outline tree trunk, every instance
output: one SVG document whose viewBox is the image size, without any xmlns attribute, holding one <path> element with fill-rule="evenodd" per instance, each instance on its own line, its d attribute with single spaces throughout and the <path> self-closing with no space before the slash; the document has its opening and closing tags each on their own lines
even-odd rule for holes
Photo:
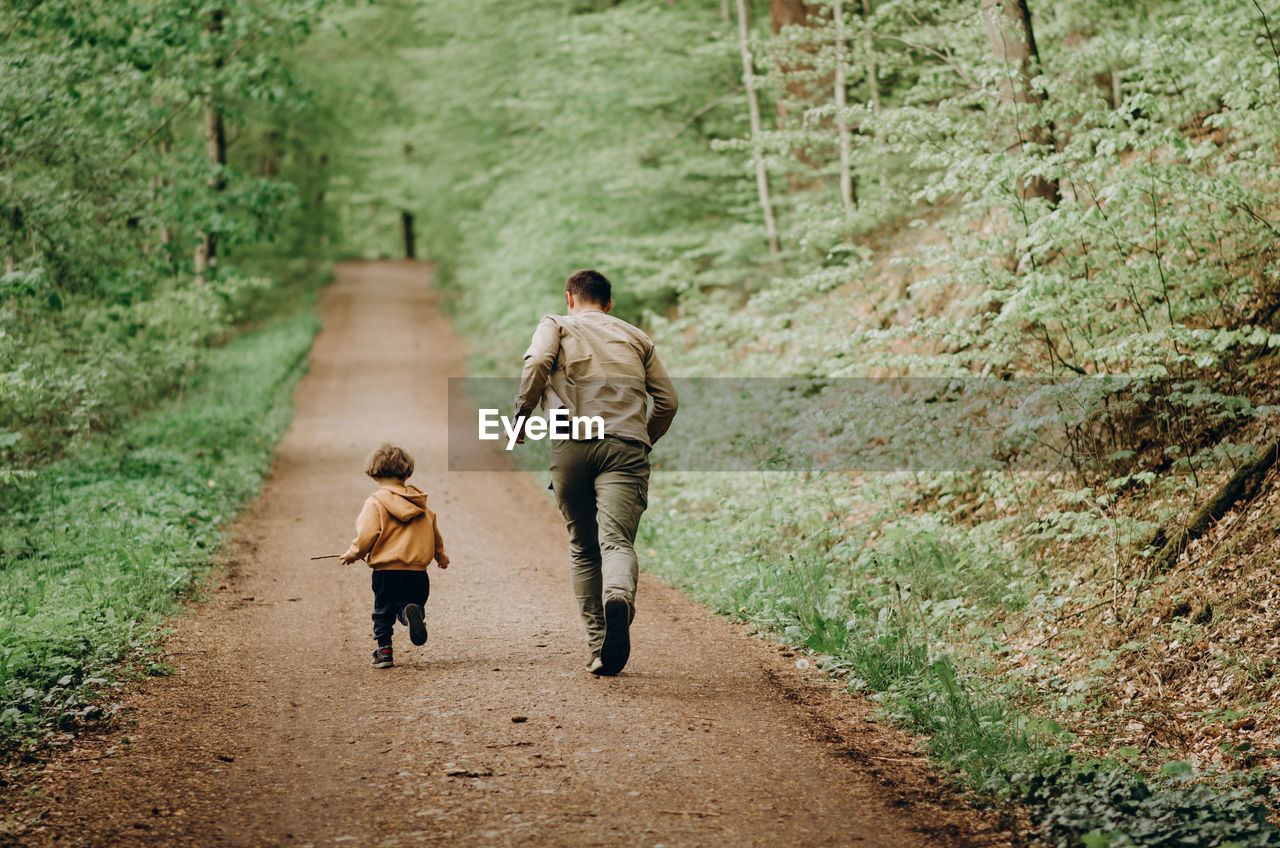
<svg viewBox="0 0 1280 848">
<path fill-rule="evenodd" d="M 16 269 L 18 262 L 18 247 L 24 227 L 24 218 L 20 207 L 16 205 L 11 209 L 10 222 L 11 231 L 6 251 L 5 269 L 7 273 L 11 273 Z"/>
<path fill-rule="evenodd" d="M 317 191 L 315 201 L 315 207 L 317 210 L 323 207 L 326 195 L 325 190 L 322 188 Z M 329 158 L 326 152 L 322 152 L 318 154 L 316 161 L 319 167 L 323 168 L 328 165 Z M 326 180 L 323 184 L 328 184 Z"/>
<path fill-rule="evenodd" d="M 743 71 L 743 80 L 748 102 L 750 125 L 753 146 L 758 144 L 761 131 L 761 122 L 758 98 L 755 89 L 751 55 L 749 45 L 747 9 L 745 0 L 736 0 L 740 49 Z M 758 194 L 763 215 L 770 254 L 775 256 L 779 250 L 777 230 L 770 199 L 768 180 L 764 159 L 757 150 L 753 150 Z"/>
<path fill-rule="evenodd" d="M 779 129 L 800 125 L 808 109 L 816 103 L 829 103 L 829 94 L 832 81 L 830 74 L 816 80 L 814 72 L 819 48 L 816 44 L 793 44 L 784 48 L 789 55 L 779 58 L 777 68 L 784 94 L 775 100 L 776 122 Z M 786 27 L 816 28 L 822 24 L 820 5 L 799 0 L 769 0 L 772 31 L 776 36 Z M 787 172 L 789 188 L 795 191 L 820 188 L 823 182 L 818 173 L 825 165 L 825 151 L 816 152 L 807 146 L 801 145 L 794 149 L 795 158 L 807 168 Z"/>
<path fill-rule="evenodd" d="M 723 20 L 727 22 L 731 20 L 731 13 L 730 0 L 721 0 L 720 4 L 721 16 Z"/>
<path fill-rule="evenodd" d="M 280 133 L 276 131 L 269 131 L 266 135 L 264 141 L 264 149 L 259 160 L 259 175 L 271 178 L 279 175 L 279 161 L 282 154 L 280 142 Z"/>
<path fill-rule="evenodd" d="M 1114 69 L 1091 74 L 1090 78 L 1097 87 L 1099 93 L 1109 108 L 1113 110 L 1117 108 L 1121 101 L 1119 94 L 1119 81 L 1120 73 L 1118 69 Z M 1095 37 L 1097 33 L 1085 22 L 1081 27 L 1075 28 L 1066 33 L 1061 40 L 1062 46 L 1070 48 L 1076 48 Z"/>
<path fill-rule="evenodd" d="M 401 211 L 401 218 L 405 258 L 411 260 L 416 258 L 415 248 L 414 227 L 414 215 L 407 211 Z"/>
<path fill-rule="evenodd" d="M 811 18 L 817 11 L 816 5 L 808 3 L 803 0 L 770 0 L 770 13 L 773 32 L 777 35 L 783 27 L 794 25 L 811 26 Z"/>
<path fill-rule="evenodd" d="M 817 7 L 800 0 L 770 0 L 770 8 L 772 31 L 776 36 L 785 27 L 791 26 L 814 27 L 817 22 Z M 786 80 L 785 89 L 790 99 L 802 104 L 813 102 L 818 91 L 824 89 L 829 81 L 808 81 L 791 78 Z M 798 63 L 791 65 L 779 65 L 779 70 L 784 78 L 800 73 L 812 72 L 812 63 L 802 58 Z M 778 123 L 781 128 L 788 114 L 785 98 L 779 98 L 776 106 Z M 799 158 L 812 166 L 816 165 L 802 151 Z"/>
<path fill-rule="evenodd" d="M 226 138 L 224 121 L 211 84 L 204 96 L 204 119 L 206 151 L 214 172 L 209 181 L 210 187 L 216 192 L 222 192 L 225 188 L 223 169 L 226 164 Z M 201 235 L 195 254 L 195 274 L 198 282 L 203 282 L 205 272 L 217 261 L 217 234 L 207 228 Z M 225 9 L 215 9 L 211 13 L 207 30 L 214 35 L 221 32 Z M 215 71 L 222 69 L 223 61 L 221 55 L 214 57 L 213 66 Z"/>
<path fill-rule="evenodd" d="M 1051 143 L 1052 139 L 1041 115 L 1043 97 L 1033 90 L 1031 83 L 1039 66 L 1039 57 L 1026 0 L 982 0 L 982 11 L 987 23 L 990 45 L 995 54 L 1007 67 L 1004 98 L 1014 104 L 1017 139 L 1015 149 L 1021 152 L 1026 144 L 1043 145 Z M 1057 181 L 1034 177 L 1028 180 L 1019 180 L 1018 191 L 1023 200 L 1038 197 L 1056 205 L 1060 197 Z"/>
<path fill-rule="evenodd" d="M 881 109 L 880 91 L 878 81 L 878 63 L 875 58 L 874 39 L 869 30 L 866 34 L 864 47 L 867 57 L 866 68 L 868 91 L 874 115 L 879 116 Z M 874 11 L 871 0 L 861 0 L 862 14 L 865 24 L 869 24 L 871 18 Z"/>
<path fill-rule="evenodd" d="M 852 210 L 857 202 L 851 168 L 851 134 L 846 118 L 846 83 L 844 67 L 845 61 L 845 36 L 843 4 L 842 0 L 833 0 L 833 15 L 835 26 L 835 55 L 834 88 L 836 108 L 835 118 L 837 130 L 841 163 L 840 172 L 840 191 L 845 210 Z"/>
<path fill-rule="evenodd" d="M 1224 485 L 1205 502 L 1184 526 L 1175 521 L 1172 527 L 1162 527 L 1147 541 L 1146 546 L 1160 546 L 1150 563 L 1148 575 L 1164 573 L 1172 567 L 1191 542 L 1206 532 L 1239 502 L 1255 498 L 1261 491 L 1267 475 L 1280 458 L 1280 439 L 1266 445 L 1255 458 L 1240 466 Z"/>
<path fill-rule="evenodd" d="M 172 261 L 172 256 L 168 255 L 169 246 L 173 243 L 174 238 L 172 226 L 166 222 L 160 226 L 159 235 L 159 241 L 167 260 Z M 153 202 L 159 203 L 161 194 L 168 184 L 168 180 L 162 174 L 158 174 L 153 177 Z M 162 160 L 167 157 L 171 149 L 171 139 L 165 138 L 158 142 L 157 149 Z"/>
<path fill-rule="evenodd" d="M 221 171 L 226 162 L 226 145 L 225 128 L 221 111 L 215 104 L 212 93 L 206 95 L 204 109 L 206 148 L 210 164 L 214 166 L 215 172 L 208 182 L 210 186 L 216 193 L 225 189 L 225 180 Z M 196 252 L 196 275 L 202 279 L 204 272 L 216 262 L 217 254 L 217 234 L 209 229 L 201 232 L 201 241 Z"/>
<path fill-rule="evenodd" d="M 151 200 L 153 207 L 158 210 L 163 197 L 164 190 L 169 184 L 166 174 L 168 168 L 166 161 L 172 147 L 172 130 L 167 128 L 159 135 L 156 145 L 156 150 L 159 162 L 159 170 L 151 177 Z M 174 240 L 172 227 L 168 221 L 162 221 L 158 228 L 158 248 L 165 261 L 172 267 L 174 258 L 171 251 L 171 246 Z M 164 110 L 166 106 L 165 98 L 155 95 L 150 101 L 157 110 Z M 153 246 L 149 242 L 146 250 L 149 254 Z M 153 230 L 148 232 L 149 239 L 157 232 Z"/>
</svg>

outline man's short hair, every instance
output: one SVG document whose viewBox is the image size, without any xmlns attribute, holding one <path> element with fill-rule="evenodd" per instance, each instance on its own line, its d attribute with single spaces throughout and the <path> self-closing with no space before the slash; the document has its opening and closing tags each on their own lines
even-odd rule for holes
<svg viewBox="0 0 1280 848">
<path fill-rule="evenodd" d="M 373 453 L 366 465 L 365 472 L 371 478 L 387 478 L 406 479 L 413 474 L 414 466 L 414 458 L 401 448 L 388 443 L 383 443 Z"/>
<path fill-rule="evenodd" d="M 603 306 L 611 300 L 611 283 L 604 275 L 594 270 L 579 270 L 571 274 L 566 281 L 565 290 L 573 294 L 576 299 Z"/>
</svg>

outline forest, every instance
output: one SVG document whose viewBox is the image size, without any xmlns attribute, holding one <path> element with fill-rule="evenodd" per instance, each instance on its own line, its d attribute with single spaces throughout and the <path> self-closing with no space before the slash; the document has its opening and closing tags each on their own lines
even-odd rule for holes
<svg viewBox="0 0 1280 848">
<path fill-rule="evenodd" d="M 1280 4 L 1267 0 L 571 0 L 507 3 L 490 0 L 16 0 L 0 10 L 0 250 L 0 740 L 15 761 L 113 713 L 111 691 L 136 674 L 173 674 L 160 655 L 165 622 L 200 589 L 229 522 L 260 491 L 318 324 L 315 307 L 336 259 L 409 257 L 430 261 L 473 377 L 512 378 L 538 315 L 562 311 L 565 275 L 594 266 L 615 281 L 615 313 L 651 334 L 673 376 L 714 393 L 764 392 L 720 430 L 698 415 L 725 412 L 724 395 L 693 404 L 660 448 L 638 545 L 645 569 L 801 657 L 923 741 L 937 770 L 1041 844 L 1063 846 L 1278 845 L 1280 590 L 1270 578 L 1279 552 L 1280 398 Z"/>
</svg>

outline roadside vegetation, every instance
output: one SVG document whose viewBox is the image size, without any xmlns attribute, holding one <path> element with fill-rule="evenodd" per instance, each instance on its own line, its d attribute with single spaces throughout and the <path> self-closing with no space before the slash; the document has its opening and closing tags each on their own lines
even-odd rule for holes
<svg viewBox="0 0 1280 848">
<path fill-rule="evenodd" d="M 352 182 L 352 197 L 383 221 L 406 212 L 421 223 L 420 249 L 439 259 L 460 327 L 474 337 L 475 373 L 510 376 L 538 314 L 559 309 L 561 280 L 576 267 L 598 266 L 616 280 L 619 313 L 650 330 L 674 373 L 687 377 L 787 377 L 812 381 L 806 435 L 828 456 L 851 456 L 879 409 L 843 380 L 925 378 L 952 381 L 961 400 L 995 383 L 1021 413 L 944 462 L 913 461 L 887 472 L 858 458 L 819 471 L 770 446 L 783 424 L 766 410 L 723 433 L 688 404 L 659 459 L 644 535 L 647 565 L 725 613 L 751 622 L 882 704 L 885 715 L 927 736 L 937 760 L 988 798 L 1024 801 L 1039 832 L 1057 845 L 1272 845 L 1280 838 L 1268 818 L 1280 747 L 1275 728 L 1274 470 L 1277 194 L 1280 6 L 1263 2 L 930 2 L 570 2 L 529 5 L 407 1 L 351 13 L 351 68 L 380 67 L 398 119 L 380 123 L 384 156 Z M 682 472 L 717 432 L 757 471 Z M 391 67 L 358 49 L 393 20 L 416 25 Z M 904 417 L 877 437 L 891 448 L 929 441 L 934 432 Z M 375 255 L 399 250 L 397 231 L 349 232 L 351 248 Z M 364 78 L 331 65 L 325 79 Z M 964 429 L 944 412 L 928 425 Z"/>
<path fill-rule="evenodd" d="M 292 412 L 292 388 L 301 374 L 318 324 L 310 298 L 304 298 L 290 315 L 202 354 L 198 368 L 176 396 L 104 437 L 86 442 L 5 493 L 5 516 L 0 533 L 5 559 L 0 575 L 0 663 L 4 688 L 0 693 L 0 740 L 6 747 L 55 742 L 112 709 L 101 697 L 131 673 L 167 674 L 171 669 L 151 659 L 166 617 L 179 611 L 181 598 L 191 596 L 219 550 L 223 529 L 258 491 Z"/>
<path fill-rule="evenodd" d="M 17 2 L 0 8 L 0 295 L 0 752 L 27 756 L 111 709 L 103 693 L 133 671 L 166 672 L 148 658 L 159 629 L 214 561 L 222 528 L 257 490 L 290 412 L 290 397 L 317 327 L 313 307 L 327 255 L 321 110 L 286 62 L 290 46 L 320 22 L 321 3 L 195 4 L 148 0 L 108 6 L 94 2 Z"/>
</svg>

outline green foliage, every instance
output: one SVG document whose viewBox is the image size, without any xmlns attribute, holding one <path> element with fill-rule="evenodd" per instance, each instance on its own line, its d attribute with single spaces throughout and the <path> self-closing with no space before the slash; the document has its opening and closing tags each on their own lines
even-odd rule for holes
<svg viewBox="0 0 1280 848">
<path fill-rule="evenodd" d="M 1038 373 L 1056 378 L 1123 373 L 1158 402 L 1178 407 L 1170 414 L 1147 403 L 1139 412 L 1168 422 L 1165 432 L 1142 434 L 1181 444 L 1191 421 L 1223 414 L 1239 401 L 1229 390 L 1233 364 L 1275 344 L 1268 320 L 1275 312 L 1275 184 L 1280 168 L 1274 123 L 1262 125 L 1280 95 L 1272 32 L 1277 15 L 1273 4 L 1209 3 L 1190 13 L 1180 3 L 1149 3 L 1141 15 L 1086 2 L 1033 5 L 1041 57 L 1033 85 L 1037 103 L 1016 103 L 1000 95 L 1017 69 L 1004 66 L 991 51 L 978 5 L 897 0 L 877 4 L 871 18 L 849 20 L 851 81 L 872 64 L 880 68 L 882 109 L 854 102 L 845 118 L 858 129 L 856 160 L 877 162 L 888 148 L 911 165 L 888 176 L 894 193 L 923 216 L 928 205 L 945 203 L 953 212 L 938 222 L 944 240 L 906 260 L 931 269 L 908 293 L 908 300 L 946 299 L 943 315 L 919 307 L 905 324 L 866 327 L 820 347 L 819 371 L 889 367 L 914 373 Z M 823 17 L 816 26 L 770 41 L 774 84 L 794 101 L 790 119 L 765 139 L 792 171 L 822 153 L 832 158 L 831 95 L 814 83 L 833 63 L 833 26 Z M 844 211 L 812 202 L 796 231 L 831 230 Z M 1016 187 L 1035 178 L 1053 181 L 1060 196 L 1055 203 L 1022 196 Z M 888 214 L 885 198 L 872 195 L 862 205 Z M 1192 467 L 1216 464 L 1213 457 L 1192 458 L 1182 445 Z M 813 333 L 808 323 L 794 326 L 794 338 Z M 829 177 L 811 191 L 830 197 Z M 1039 132 L 1047 143 L 1015 145 Z M 1130 438 L 1122 447 L 1141 446 L 1143 438 Z M 1076 423 L 1098 420 L 1089 410 Z M 869 98 L 865 82 L 854 89 Z"/>
<path fill-rule="evenodd" d="M 955 660 L 939 651 L 945 637 L 956 630 L 972 634 L 990 605 L 1017 605 L 1017 576 L 978 538 L 941 523 L 903 517 L 874 540 L 831 522 L 852 504 L 835 502 L 832 491 L 807 492 L 803 475 L 772 473 L 762 476 L 759 487 L 734 491 L 682 474 L 673 509 L 646 517 L 639 543 L 649 546 L 647 566 L 726 612 L 751 621 L 814 653 L 821 667 L 845 676 L 851 687 L 872 693 L 889 716 L 929 736 L 932 753 L 979 785 L 1006 773 L 1009 763 L 1054 741 L 1054 734 L 1018 714 L 1008 703 L 1017 691 L 987 691 L 977 679 L 958 670 Z M 718 503 L 718 508 L 685 512 L 691 504 Z"/>
<path fill-rule="evenodd" d="M 336 93 L 372 85 L 374 98 L 350 97 L 356 104 L 345 119 L 364 127 L 334 163 L 342 175 L 333 202 L 345 204 L 348 244 L 371 255 L 397 255 L 399 211 L 413 211 L 424 227 L 425 253 L 440 263 L 463 327 L 493 342 L 475 349 L 479 374 L 510 373 L 539 314 L 561 308 L 563 279 L 576 268 L 599 265 L 618 281 L 618 313 L 635 320 L 666 310 L 699 279 L 734 286 L 762 254 L 751 220 L 751 189 L 745 164 L 710 150 L 709 139 L 737 137 L 745 123 L 733 93 L 738 84 L 729 32 L 703 4 L 655 2 L 582 5 L 569 14 L 562 4 L 402 0 L 382 8 L 353 11 L 344 26 L 352 35 L 342 62 L 334 62 L 329 46 L 317 42 L 313 86 Z M 365 51 L 386 49 L 383 37 L 391 20 L 404 36 L 393 63 L 372 61 Z"/>
<path fill-rule="evenodd" d="M 324 0 L 197 4 L 150 0 L 105 6 L 93 0 L 5 3 L 0 13 L 7 48 L 0 64 L 0 434 L 0 488 L 22 477 L 27 467 L 57 457 L 69 442 L 113 427 L 180 385 L 205 346 L 221 342 L 239 324 L 254 317 L 260 304 L 278 301 L 288 266 L 261 246 L 288 233 L 295 259 L 323 256 L 324 213 L 317 200 L 323 185 L 303 131 L 314 117 L 309 94 L 290 72 L 288 47 L 316 21 Z M 225 165 L 211 161 L 206 120 L 218 114 L 230 143 Z M 198 280 L 192 279 L 194 252 L 203 232 L 217 240 L 216 263 Z"/>
<path fill-rule="evenodd" d="M 161 0 L 119 4 L 108 14 L 94 1 L 8 3 L 0 13 L 8 49 L 0 63 L 0 115 L 6 119 L 0 165 L 5 174 L 0 202 L 0 237 L 10 266 L 41 273 L 44 285 L 63 298 L 69 291 L 135 301 L 170 272 L 188 269 L 198 231 L 214 231 L 227 247 L 262 240 L 275 230 L 292 188 L 271 176 L 277 165 L 261 161 L 274 153 L 253 143 L 232 145 L 235 157 L 219 167 L 206 156 L 205 105 L 221 113 L 231 133 L 244 126 L 254 136 L 253 122 L 271 113 L 277 126 L 306 106 L 307 93 L 298 88 L 279 56 L 283 49 L 315 21 L 321 0 L 276 0 L 270 3 L 223 2 L 203 5 Z"/>
<path fill-rule="evenodd" d="M 1280 844 L 1280 831 L 1268 820 L 1269 794 L 1254 788 L 1222 789 L 1185 781 L 1191 768 L 1184 762 L 1167 763 L 1159 783 L 1148 783 L 1114 762 L 1082 762 L 1065 752 L 1073 737 L 1053 720 L 1034 716 L 1022 708 L 1030 694 L 1016 683 L 995 684 L 962 667 L 986 662 L 975 652 L 999 650 L 998 631 L 982 626 L 988 612 L 1018 606 L 1020 593 L 1035 583 L 995 557 L 978 532 L 964 532 L 941 521 L 903 516 L 893 522 L 869 521 L 888 528 L 871 539 L 831 526 L 830 517 L 849 507 L 795 485 L 804 482 L 802 475 L 762 474 L 758 488 L 720 487 L 696 475 L 675 475 L 676 487 L 668 479 L 664 511 L 648 515 L 639 536 L 648 567 L 726 613 L 756 623 L 776 637 L 807 651 L 819 665 L 877 701 L 886 717 L 927 736 L 930 753 L 976 789 L 1029 806 L 1037 830 L 1059 848 L 1090 846 L 1169 848 L 1176 846 L 1266 846 Z M 940 652 L 948 644 L 970 652 L 964 659 Z"/>
<path fill-rule="evenodd" d="M 47 465 L 3 491 L 0 509 L 0 746 L 11 749 L 39 730 L 71 729 L 100 710 L 94 694 L 120 676 L 119 661 L 146 658 L 163 618 L 177 611 L 179 598 L 191 590 L 213 556 L 225 527 L 246 500 L 257 493 L 278 439 L 290 417 L 292 388 L 302 371 L 317 324 L 310 297 L 296 306 L 289 317 L 202 355 L 181 397 L 122 426 L 114 435 L 82 442 L 64 459 Z M 166 664 L 150 662 L 148 674 L 172 673 Z"/>
<path fill-rule="evenodd" d="M 35 729 L 68 729 L 101 708 L 85 700 L 108 681 L 118 660 L 146 654 L 157 625 L 208 562 L 222 525 L 257 487 L 288 412 L 288 391 L 314 330 L 314 319 L 297 311 L 315 287 L 315 273 L 299 272 L 298 262 L 323 255 L 321 239 L 295 239 L 291 260 L 270 256 L 260 245 L 308 227 L 324 230 L 312 155 L 300 131 L 312 117 L 308 93 L 288 72 L 288 46 L 316 21 L 321 0 L 202 4 L 156 0 L 107 5 L 91 0 L 25 0 L 0 7 L 6 49 L 0 61 L 0 566 L 0 746 L 11 748 Z M 217 239 L 217 263 L 196 280 L 192 260 L 201 232 Z M 207 122 L 219 116 L 230 143 L 226 163 L 211 160 Z M 219 349 L 231 336 L 267 318 L 273 329 Z M 153 416 L 138 416 L 176 390 L 177 398 Z"/>
<path fill-rule="evenodd" d="M 1280 829 L 1268 819 L 1267 793 L 1244 787 L 1223 792 L 1204 785 L 1173 781 L 1152 785 L 1123 770 L 1094 763 L 1080 765 L 1069 756 L 1040 757 L 1030 769 L 1012 776 L 1017 798 L 1033 809 L 1045 835 L 1058 848 L 1176 848 L 1193 845 L 1208 848 L 1249 848 L 1280 844 Z M 1169 776 L 1190 772 L 1186 764 L 1175 762 L 1167 765 L 1183 767 L 1167 769 Z"/>
<path fill-rule="evenodd" d="M 256 310 L 255 300 L 273 285 L 260 278 L 226 277 L 203 287 L 159 286 L 149 298 L 124 305 L 81 295 L 70 296 L 56 315 L 49 315 L 40 299 L 27 288 L 21 271 L 0 279 L 0 285 L 8 284 L 9 296 L 0 300 L 0 429 L 10 433 L 0 444 L 0 464 L 59 457 L 69 444 L 114 426 L 191 374 L 205 345 L 221 339 Z"/>
</svg>

